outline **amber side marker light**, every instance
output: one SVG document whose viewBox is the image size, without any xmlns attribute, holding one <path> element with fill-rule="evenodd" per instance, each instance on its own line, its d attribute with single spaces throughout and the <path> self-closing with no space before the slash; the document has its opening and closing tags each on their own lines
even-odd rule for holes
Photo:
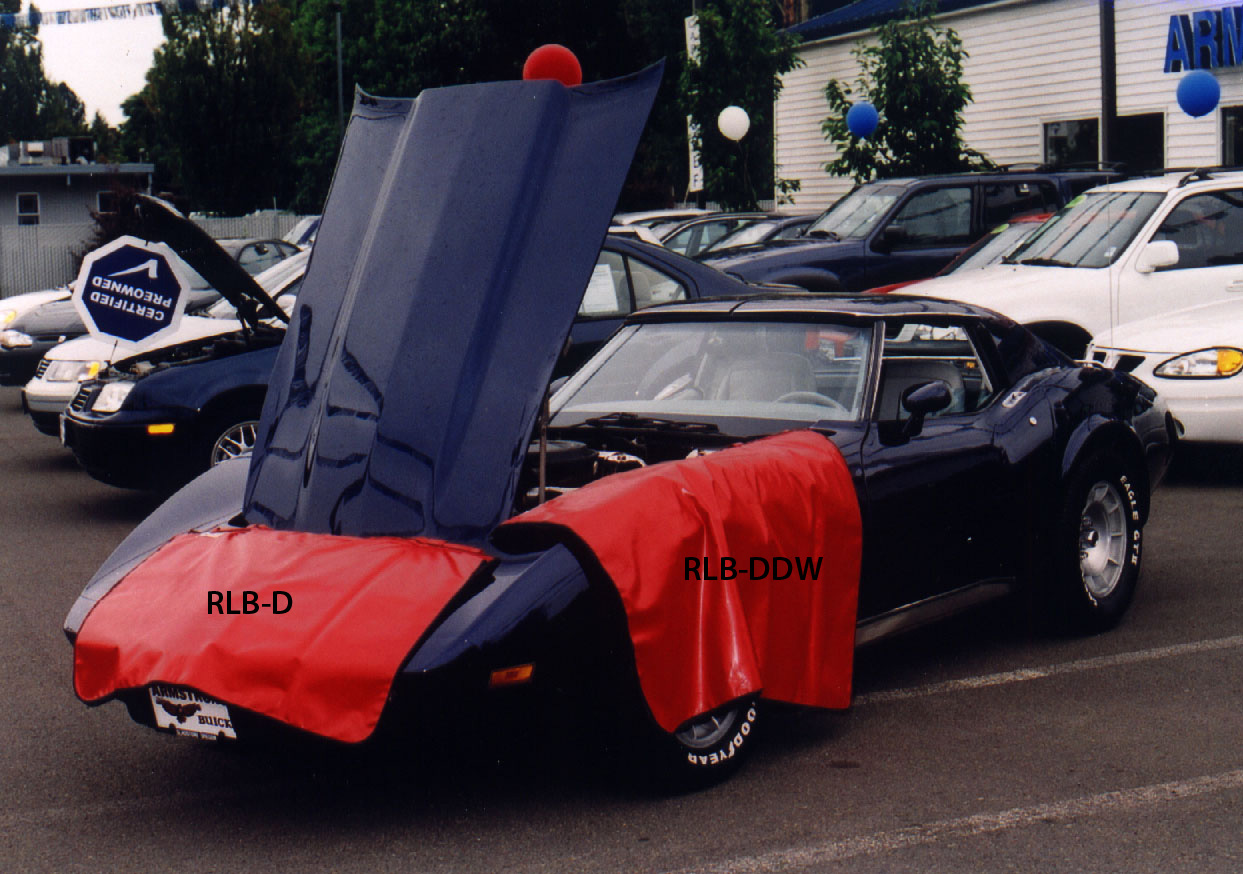
<svg viewBox="0 0 1243 874">
<path fill-rule="evenodd" d="M 148 425 L 146 430 L 149 435 L 161 435 L 172 434 L 174 431 L 174 424 L 156 424 Z"/>
<path fill-rule="evenodd" d="M 495 688 L 526 683 L 531 681 L 535 667 L 533 663 L 529 663 L 496 670 L 491 673 L 489 683 L 490 688 Z"/>
</svg>

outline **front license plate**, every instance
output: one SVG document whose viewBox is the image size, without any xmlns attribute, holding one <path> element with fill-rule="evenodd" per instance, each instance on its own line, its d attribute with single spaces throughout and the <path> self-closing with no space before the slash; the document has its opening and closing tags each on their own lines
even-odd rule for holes
<svg viewBox="0 0 1243 874">
<path fill-rule="evenodd" d="M 236 739 L 236 733 L 226 704 L 217 700 L 185 688 L 169 686 L 150 686 L 149 691 L 157 727 L 173 730 L 179 735 L 209 740 L 216 740 L 222 737 Z"/>
</svg>

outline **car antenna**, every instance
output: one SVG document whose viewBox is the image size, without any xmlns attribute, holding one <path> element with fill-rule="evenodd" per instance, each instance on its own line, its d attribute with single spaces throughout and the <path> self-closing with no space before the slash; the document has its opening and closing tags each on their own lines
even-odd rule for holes
<svg viewBox="0 0 1243 874">
<path fill-rule="evenodd" d="M 537 505 L 542 505 L 546 499 L 547 447 L 547 434 L 550 405 L 550 391 L 546 386 L 541 403 L 539 417 L 538 481 Z"/>
</svg>

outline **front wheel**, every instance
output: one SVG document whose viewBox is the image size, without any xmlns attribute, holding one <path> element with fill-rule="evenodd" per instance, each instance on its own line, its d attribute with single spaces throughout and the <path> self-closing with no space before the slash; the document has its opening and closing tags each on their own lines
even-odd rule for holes
<svg viewBox="0 0 1243 874">
<path fill-rule="evenodd" d="M 213 467 L 230 459 L 249 455 L 255 446 L 258 420 L 247 419 L 224 426 L 222 430 L 216 431 L 216 436 L 210 450 L 209 465 Z"/>
<path fill-rule="evenodd" d="M 1055 621 L 1063 630 L 1095 632 L 1113 627 L 1124 615 L 1133 597 L 1139 574 L 1142 554 L 1142 528 L 1138 478 L 1117 460 L 1101 454 L 1081 464 L 1069 480 L 1055 534 L 1054 599 Z"/>
<path fill-rule="evenodd" d="M 650 776 L 667 787 L 683 791 L 704 788 L 731 776 L 742 764 L 754 744 L 759 714 L 758 701 L 754 698 L 744 698 L 688 721 L 671 734 L 660 732 L 652 738 L 643 753 Z"/>
</svg>

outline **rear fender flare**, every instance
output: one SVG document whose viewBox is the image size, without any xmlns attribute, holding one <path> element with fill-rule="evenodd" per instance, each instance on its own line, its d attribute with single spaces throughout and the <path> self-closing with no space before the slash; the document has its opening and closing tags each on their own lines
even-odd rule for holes
<svg viewBox="0 0 1243 874">
<path fill-rule="evenodd" d="M 1143 456 L 1140 439 L 1131 429 L 1122 423 L 1099 414 L 1093 414 L 1080 423 L 1069 437 L 1061 459 L 1060 481 L 1066 485 L 1079 463 L 1099 452 L 1107 452 L 1120 458 L 1137 479 L 1137 495 L 1142 520 L 1147 521 L 1150 499 L 1147 467 Z"/>
</svg>

